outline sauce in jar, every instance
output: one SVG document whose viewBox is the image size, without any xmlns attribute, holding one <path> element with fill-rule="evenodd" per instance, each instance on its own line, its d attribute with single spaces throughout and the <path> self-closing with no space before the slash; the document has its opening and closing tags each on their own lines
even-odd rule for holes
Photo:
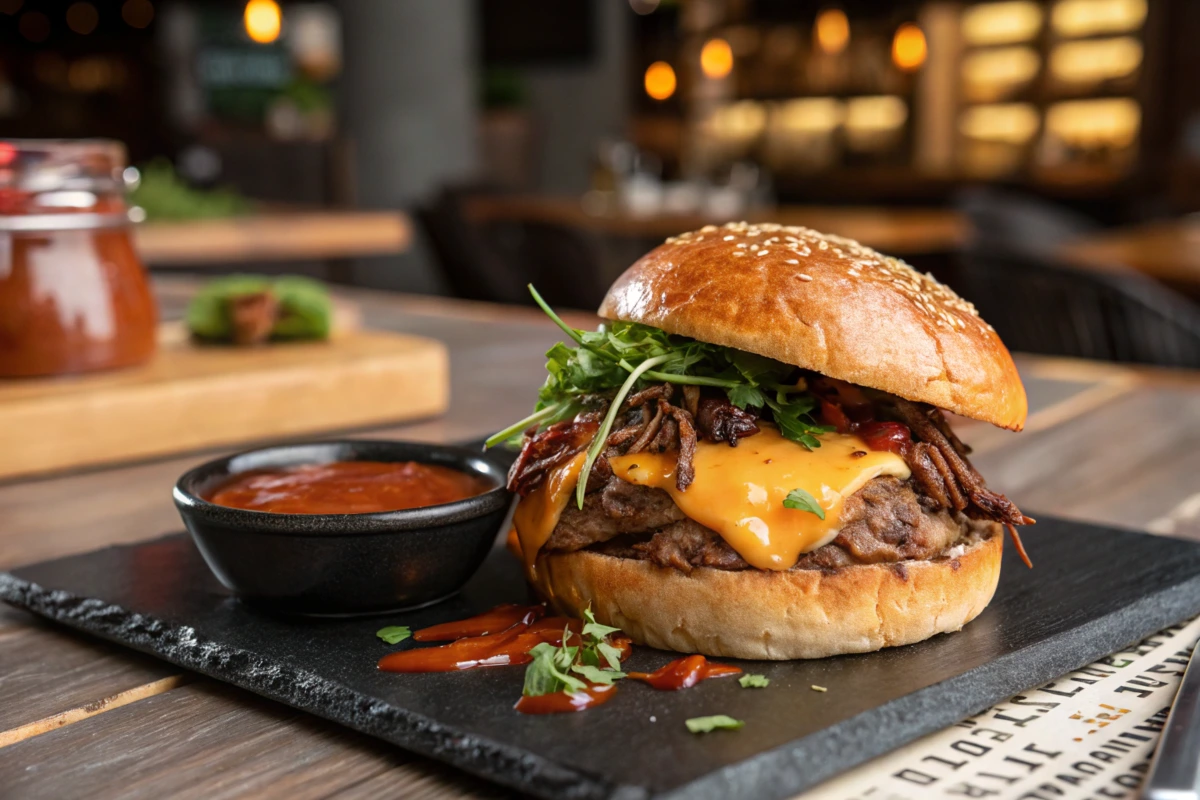
<svg viewBox="0 0 1200 800">
<path fill-rule="evenodd" d="M 348 514 L 384 512 L 443 504 L 478 495 L 494 488 L 494 484 L 484 478 L 444 466 L 409 462 L 342 461 L 284 468 L 247 471 L 236 475 L 213 491 L 206 499 L 217 505 L 256 511 L 295 514 Z"/>
<path fill-rule="evenodd" d="M 114 141 L 0 141 L 0 377 L 46 376 L 130 366 L 149 360 L 156 346 L 157 313 L 154 299 L 130 237 L 130 223 L 123 195 L 124 149 Z"/>
</svg>

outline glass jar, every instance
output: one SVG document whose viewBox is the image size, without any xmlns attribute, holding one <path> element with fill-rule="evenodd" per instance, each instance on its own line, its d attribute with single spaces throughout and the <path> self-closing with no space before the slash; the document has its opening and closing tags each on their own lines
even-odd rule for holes
<svg viewBox="0 0 1200 800">
<path fill-rule="evenodd" d="M 0 377 L 48 376 L 125 367 L 145 362 L 153 355 L 156 343 L 157 311 L 144 268 L 133 246 L 124 194 L 125 151 L 121 143 L 99 140 L 0 140 Z"/>
</svg>

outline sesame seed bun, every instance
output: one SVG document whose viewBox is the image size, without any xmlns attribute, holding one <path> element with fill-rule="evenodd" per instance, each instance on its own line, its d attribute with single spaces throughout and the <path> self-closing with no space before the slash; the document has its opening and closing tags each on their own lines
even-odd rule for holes
<svg viewBox="0 0 1200 800">
<path fill-rule="evenodd" d="M 1027 413 L 1026 395 L 1012 358 L 992 327 L 981 319 L 973 306 L 934 279 L 854 241 L 798 227 L 764 224 L 731 223 L 673 237 L 635 263 L 613 284 L 598 311 L 602 317 L 646 324 L 672 333 L 763 355 L 835 378 L 890 393 L 1013 430 L 1022 429 Z"/>
<path fill-rule="evenodd" d="M 957 631 L 981 613 L 994 595 L 1000 574 L 1003 538 L 999 523 L 971 522 L 972 538 L 937 559 L 848 566 L 831 571 L 797 569 L 781 572 L 752 569 L 733 571 L 699 567 L 688 574 L 640 560 L 615 557 L 585 550 L 568 553 L 544 553 L 538 557 L 539 588 L 561 612 L 579 617 L 589 604 L 600 622 L 620 628 L 637 643 L 675 651 L 721 657 L 767 660 L 805 659 L 871 651 L 918 642 L 940 633 Z"/>
</svg>

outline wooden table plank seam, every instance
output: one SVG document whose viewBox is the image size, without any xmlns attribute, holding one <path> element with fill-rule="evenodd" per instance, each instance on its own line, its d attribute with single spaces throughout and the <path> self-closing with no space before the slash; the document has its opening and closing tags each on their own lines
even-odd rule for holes
<svg viewBox="0 0 1200 800">
<path fill-rule="evenodd" d="M 82 706 L 74 708 L 0 732 L 0 749 L 31 738 L 90 718 L 95 716 L 169 691 L 184 685 L 192 680 L 192 675 L 183 673 L 167 677 L 93 701 Z"/>
</svg>

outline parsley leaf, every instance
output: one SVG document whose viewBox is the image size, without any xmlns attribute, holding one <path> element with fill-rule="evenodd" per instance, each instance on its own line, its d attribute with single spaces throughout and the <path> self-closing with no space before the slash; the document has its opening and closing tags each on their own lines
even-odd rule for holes
<svg viewBox="0 0 1200 800">
<path fill-rule="evenodd" d="M 770 682 L 765 676 L 756 674 L 746 674 L 739 678 L 739 683 L 742 688 L 764 688 L 768 686 Z"/>
<path fill-rule="evenodd" d="M 586 683 L 568 674 L 578 648 L 570 647 L 556 647 L 548 643 L 540 643 L 528 652 L 534 659 L 527 668 L 522 695 L 537 696 L 562 691 L 580 691 L 586 688 Z"/>
<path fill-rule="evenodd" d="M 688 730 L 693 733 L 707 733 L 717 730 L 736 730 L 744 727 L 744 722 L 725 715 L 715 715 L 688 719 L 684 722 Z"/>
<path fill-rule="evenodd" d="M 611 634 L 620 632 L 620 628 L 604 625 L 597 622 L 593 613 L 589 605 L 583 612 L 585 624 L 582 629 L 582 634 L 586 637 L 590 636 L 600 641 Z"/>
<path fill-rule="evenodd" d="M 795 509 L 813 513 L 823 521 L 826 517 L 825 510 L 821 507 L 816 499 L 808 492 L 801 488 L 796 488 L 789 493 L 783 502 L 784 507 L 791 509 Z"/>
<path fill-rule="evenodd" d="M 578 638 L 580 645 L 567 645 L 573 635 L 569 628 L 563 630 L 562 643 L 558 646 L 542 642 L 527 652 L 533 659 L 526 669 L 523 695 L 534 696 L 563 691 L 581 691 L 588 685 L 571 674 L 579 675 L 592 684 L 611 685 L 614 681 L 626 677 L 620 668 L 620 650 L 605 640 L 612 633 L 619 633 L 621 629 L 597 623 L 590 607 L 584 610 L 585 623 Z"/>
<path fill-rule="evenodd" d="M 396 644 L 410 637 L 412 632 L 408 626 L 387 626 L 376 632 L 376 636 L 388 644 Z"/>
<path fill-rule="evenodd" d="M 584 664 L 577 664 L 572 667 L 572 671 L 582 676 L 589 681 L 596 684 L 610 685 L 616 680 L 626 677 L 624 672 L 612 669 L 602 669 L 597 667 Z"/>
</svg>

